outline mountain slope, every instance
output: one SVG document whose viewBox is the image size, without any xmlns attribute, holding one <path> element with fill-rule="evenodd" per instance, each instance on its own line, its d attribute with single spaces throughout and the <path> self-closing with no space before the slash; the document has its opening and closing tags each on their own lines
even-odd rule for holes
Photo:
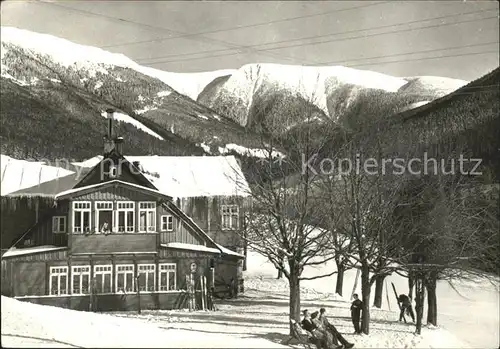
<svg viewBox="0 0 500 349">
<path fill-rule="evenodd" d="M 14 28 L 2 27 L 1 42 L 2 81 L 6 81 L 2 96 L 2 121 L 7 127 L 1 134 L 3 138 L 2 152 L 15 156 L 26 156 L 15 149 L 28 148 L 35 156 L 60 156 L 73 157 L 79 160 L 93 156 L 101 148 L 102 138 L 106 125 L 102 112 L 109 107 L 115 107 L 120 113 L 119 123 L 120 133 L 127 139 L 125 147 L 130 146 L 131 154 L 147 154 L 152 153 L 163 155 L 219 154 L 219 148 L 225 149 L 226 144 L 237 144 L 243 147 L 258 147 L 261 143 L 261 137 L 249 132 L 239 125 L 208 108 L 179 93 L 165 83 L 166 78 L 172 79 L 172 74 L 141 66 L 122 55 L 113 54 L 97 48 L 80 45 L 48 35 L 34 33 Z M 60 146 L 51 154 L 50 140 L 54 143 L 53 127 L 57 138 L 67 145 Z M 26 126 L 38 119 L 38 130 Z M 72 139 L 67 138 L 63 131 L 68 129 Z M 19 119 L 18 115 L 30 116 Z"/>
<path fill-rule="evenodd" d="M 338 66 L 326 67 L 310 67 L 268 64 L 250 64 L 244 66 L 226 79 L 221 79 L 207 86 L 198 97 L 198 102 L 226 115 L 240 124 L 250 128 L 260 126 L 269 127 L 277 116 L 276 108 L 271 107 L 263 111 L 262 105 L 274 100 L 286 101 L 282 104 L 304 104 L 316 113 L 319 111 L 318 119 L 326 121 L 331 120 L 347 124 L 352 127 L 361 122 L 393 114 L 418 102 L 427 102 L 450 92 L 464 85 L 467 81 L 436 77 L 424 77 L 399 78 L 377 73 Z M 303 122 L 308 115 L 296 115 L 289 117 L 285 126 L 285 130 Z"/>
</svg>

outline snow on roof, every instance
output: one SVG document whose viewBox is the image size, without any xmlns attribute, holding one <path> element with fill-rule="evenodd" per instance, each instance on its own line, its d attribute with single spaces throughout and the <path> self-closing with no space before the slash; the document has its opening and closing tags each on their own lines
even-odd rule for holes
<svg viewBox="0 0 500 349">
<path fill-rule="evenodd" d="M 159 177 L 146 176 L 157 188 L 161 192 L 173 197 L 225 196 L 249 196 L 250 190 L 247 182 L 235 156 L 124 156 L 131 163 L 138 161 L 142 167 L 146 172 L 159 174 Z M 80 166 L 95 166 L 102 160 L 102 156 L 97 156 L 85 161 L 72 164 Z"/>
<path fill-rule="evenodd" d="M 222 252 L 218 249 L 209 247 L 203 245 L 199 245 L 183 243 L 174 242 L 174 243 L 161 244 L 161 247 L 168 248 L 182 249 L 185 250 L 196 251 L 212 253 L 220 254 Z"/>
<path fill-rule="evenodd" d="M 55 198 L 56 199 L 79 192 L 84 190 L 96 188 L 103 186 L 109 185 L 113 183 L 118 183 L 124 185 L 129 186 L 150 192 L 153 194 L 158 195 L 167 196 L 167 195 L 156 190 L 132 183 L 119 180 L 110 180 L 112 181 L 103 182 L 82 187 L 72 189 L 64 191 L 56 195 Z"/>
<path fill-rule="evenodd" d="M 223 254 L 230 255 L 238 257 L 245 258 L 245 256 L 229 249 L 221 245 L 216 243 L 217 247 L 221 250 Z"/>
<path fill-rule="evenodd" d="M 38 162 L 15 159 L 11 157 L 1 154 L 0 162 L 1 188 L 1 195 L 3 196 L 24 189 L 40 185 L 40 184 L 59 178 L 65 177 L 74 173 L 74 172 L 58 166 L 53 166 L 47 165 L 43 162 Z"/>
<path fill-rule="evenodd" d="M 45 252 L 67 249 L 67 247 L 58 247 L 51 245 L 43 245 L 45 246 L 41 246 L 22 248 L 17 248 L 13 247 L 6 251 L 2 256 L 2 258 L 18 256 Z"/>
</svg>

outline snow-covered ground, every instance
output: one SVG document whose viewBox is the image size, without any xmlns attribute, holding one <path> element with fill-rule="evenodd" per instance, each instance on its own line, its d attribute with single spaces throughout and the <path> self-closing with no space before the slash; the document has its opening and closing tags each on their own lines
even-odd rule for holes
<svg viewBox="0 0 500 349">
<path fill-rule="evenodd" d="M 451 285 L 445 281 L 439 281 L 437 289 L 438 315 L 438 326 L 452 334 L 462 342 L 462 346 L 448 344 L 439 342 L 431 346 L 437 348 L 445 347 L 486 348 L 498 348 L 500 344 L 500 322 L 499 318 L 500 296 L 497 278 L 495 284 L 485 279 L 475 279 L 477 280 L 456 281 Z M 273 279 L 277 274 L 276 270 L 261 256 L 252 252 L 248 260 L 248 270 L 246 278 L 254 281 L 246 281 L 246 285 L 252 287 L 253 283 L 258 282 L 256 288 L 268 288 L 272 287 L 274 292 L 284 292 L 288 289 L 285 279 L 278 283 Z M 391 284 L 393 282 L 398 293 L 408 293 L 407 279 L 396 275 L 387 277 L 384 289 L 382 307 L 382 314 L 391 314 L 389 319 L 398 320 L 398 307 Z M 313 280 L 302 281 L 301 288 L 308 293 L 328 295 L 328 299 L 340 297 L 333 294 L 335 287 L 336 275 Z M 335 264 L 332 262 L 315 268 L 311 267 L 305 269 L 303 276 L 308 277 L 323 275 L 335 269 Z M 357 271 L 348 270 L 344 278 L 344 294 L 348 299 L 353 290 Z M 425 328 L 423 333 L 425 337 L 435 335 L 439 332 Z M 354 292 L 361 294 L 360 280 Z M 380 315 L 379 310 L 372 308 L 377 319 Z M 424 317 L 428 308 L 424 307 Z M 374 293 L 372 292 L 372 305 Z"/>
<path fill-rule="evenodd" d="M 217 312 L 189 312 L 185 310 L 159 311 L 144 311 L 140 316 L 134 312 L 124 313 L 97 314 L 25 303 L 2 296 L 2 346 L 47 347 L 191 347 L 205 348 L 214 347 L 237 348 L 280 348 L 288 338 L 288 287 L 285 280 L 275 280 L 276 270 L 261 256 L 251 253 L 246 274 L 246 293 L 236 299 L 217 302 Z M 316 310 L 324 306 L 331 320 L 342 334 L 358 348 L 498 348 L 498 297 L 491 299 L 486 296 L 488 283 L 462 283 L 456 287 L 461 294 L 469 288 L 472 292 L 460 295 L 439 284 L 438 291 L 440 313 L 438 318 L 443 324 L 443 328 L 424 327 L 421 337 L 414 335 L 414 325 L 396 322 L 398 317 L 394 295 L 389 293 L 381 310 L 373 309 L 370 335 L 354 336 L 349 316 L 349 301 L 332 293 L 335 277 L 302 282 L 302 309 Z M 350 296 L 355 274 L 348 272 L 345 282 L 344 293 Z M 403 292 L 403 280 L 394 279 L 398 291 Z M 315 274 L 315 270 L 306 270 L 307 277 Z M 456 328 L 448 327 L 448 322 L 456 323 Z M 473 300 L 478 297 L 482 298 L 483 304 Z M 476 294 L 473 299 L 463 299 L 462 296 L 469 297 Z M 457 314 L 465 320 L 457 319 Z M 292 340 L 291 346 L 297 347 Z"/>
</svg>

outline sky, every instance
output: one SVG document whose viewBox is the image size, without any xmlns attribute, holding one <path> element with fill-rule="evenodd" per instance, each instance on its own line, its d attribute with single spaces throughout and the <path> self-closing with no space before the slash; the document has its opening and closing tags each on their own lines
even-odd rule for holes
<svg viewBox="0 0 500 349">
<path fill-rule="evenodd" d="M 112 52 L 121 53 L 143 65 L 172 72 L 198 72 L 237 68 L 250 63 L 274 63 L 300 65 L 340 65 L 375 71 L 401 77 L 430 75 L 472 80 L 481 76 L 499 66 L 499 10 L 497 1 L 460 0 L 420 1 L 173 1 L 40 1 L 34 2 L 12 0 L 1 3 L 1 26 L 10 26 L 53 35 L 81 44 L 99 47 Z"/>
</svg>

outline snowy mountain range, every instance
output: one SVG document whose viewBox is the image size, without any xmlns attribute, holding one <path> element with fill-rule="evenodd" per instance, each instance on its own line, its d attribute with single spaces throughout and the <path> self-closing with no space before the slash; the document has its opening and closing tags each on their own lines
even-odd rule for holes
<svg viewBox="0 0 500 349">
<path fill-rule="evenodd" d="M 94 156 L 101 151 L 102 138 L 106 125 L 103 113 L 106 108 L 113 107 L 118 111 L 118 131 L 126 137 L 126 152 L 132 155 L 156 154 L 161 155 L 195 155 L 243 154 L 252 157 L 262 157 L 261 147 L 269 130 L 286 135 L 289 131 L 310 123 L 317 123 L 327 130 L 329 124 L 340 124 L 353 128 L 367 120 L 373 120 L 423 105 L 464 85 L 466 81 L 435 77 L 415 77 L 403 78 L 337 66 L 327 67 L 310 67 L 269 64 L 252 64 L 236 69 L 199 73 L 173 73 L 142 66 L 122 54 L 111 53 L 99 48 L 81 45 L 53 36 L 10 27 L 1 27 L 2 132 L 2 153 L 20 158 L 66 156 L 78 161 Z"/>
</svg>

